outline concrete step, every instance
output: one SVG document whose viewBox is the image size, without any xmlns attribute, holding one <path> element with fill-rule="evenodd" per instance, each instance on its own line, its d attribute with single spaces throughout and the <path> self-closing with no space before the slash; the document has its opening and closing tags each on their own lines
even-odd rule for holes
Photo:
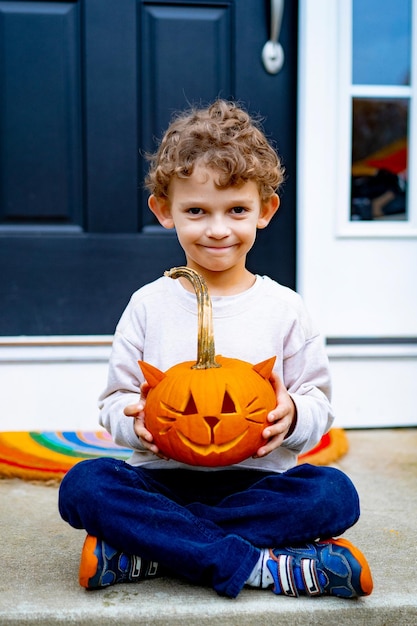
<svg viewBox="0 0 417 626">
<path fill-rule="evenodd" d="M 14 480 L 0 480 L 0 534 L 2 547 L 0 565 L 0 626 L 73 624 L 79 626 L 141 625 L 152 626 L 178 625 L 242 626 L 256 624 L 279 626 L 361 625 L 366 626 L 417 626 L 417 429 L 354 431 L 349 431 L 350 451 L 337 465 L 352 478 L 360 493 L 362 504 L 362 516 L 357 525 L 345 535 L 367 555 L 373 573 L 375 588 L 371 596 L 357 600 L 344 600 L 333 598 L 293 599 L 276 596 L 268 591 L 245 589 L 236 600 L 221 598 L 209 589 L 194 587 L 177 580 L 159 579 L 134 585 L 119 585 L 98 591 L 88 592 L 78 586 L 77 576 L 79 555 L 85 534 L 62 523 L 57 511 L 57 487 Z"/>
</svg>

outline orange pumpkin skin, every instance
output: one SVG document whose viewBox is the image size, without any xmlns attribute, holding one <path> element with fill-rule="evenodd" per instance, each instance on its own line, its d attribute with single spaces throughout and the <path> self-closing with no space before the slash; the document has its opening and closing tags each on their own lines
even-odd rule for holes
<svg viewBox="0 0 417 626">
<path fill-rule="evenodd" d="M 206 369 L 193 369 L 193 362 L 185 362 L 174 366 L 164 373 L 146 362 L 138 361 L 143 373 L 150 387 L 146 401 L 146 428 L 151 432 L 160 451 L 168 457 L 191 465 L 212 467 L 236 464 L 255 454 L 257 450 L 265 441 L 261 435 L 267 424 L 267 414 L 277 406 L 276 394 L 269 380 L 275 360 L 275 356 L 254 366 L 241 360 L 215 356 L 219 367 Z"/>
</svg>

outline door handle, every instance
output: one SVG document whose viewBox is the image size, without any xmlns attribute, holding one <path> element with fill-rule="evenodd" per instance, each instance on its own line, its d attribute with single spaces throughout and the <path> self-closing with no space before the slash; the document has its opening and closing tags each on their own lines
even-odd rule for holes
<svg viewBox="0 0 417 626">
<path fill-rule="evenodd" d="M 270 38 L 265 44 L 262 51 L 262 61 L 267 72 L 271 74 L 277 74 L 281 69 L 284 63 L 284 52 L 279 40 L 280 33 L 284 8 L 284 0 L 271 0 L 270 11 Z"/>
</svg>

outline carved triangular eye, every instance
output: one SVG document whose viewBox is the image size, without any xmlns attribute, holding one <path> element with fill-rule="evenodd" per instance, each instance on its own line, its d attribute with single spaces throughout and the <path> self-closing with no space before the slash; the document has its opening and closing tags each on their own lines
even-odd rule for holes
<svg viewBox="0 0 417 626">
<path fill-rule="evenodd" d="M 234 413 L 236 412 L 236 408 L 234 402 L 231 397 L 227 391 L 226 390 L 224 396 L 223 401 L 221 414 L 229 413 Z"/>
<path fill-rule="evenodd" d="M 190 396 L 186 406 L 183 414 L 185 415 L 189 415 L 196 414 L 198 411 L 193 397 L 191 393 Z"/>
</svg>

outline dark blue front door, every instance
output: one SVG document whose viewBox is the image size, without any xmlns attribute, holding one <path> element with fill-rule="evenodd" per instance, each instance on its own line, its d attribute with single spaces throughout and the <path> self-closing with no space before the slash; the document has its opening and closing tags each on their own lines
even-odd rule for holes
<svg viewBox="0 0 417 626">
<path fill-rule="evenodd" d="M 288 171 L 280 212 L 268 229 L 262 232 L 250 259 L 251 270 L 267 274 L 290 286 L 295 287 L 295 165 L 297 2 L 286 2 L 280 39 L 285 51 L 285 65 L 278 75 L 267 74 L 261 62 L 261 51 L 270 31 L 268 3 L 257 0 L 141 0 L 79 0 L 75 2 L 0 2 L 0 37 L 3 52 L 0 58 L 0 298 L 1 304 L 0 335 L 110 334 L 129 296 L 135 289 L 185 260 L 173 234 L 153 225 L 142 186 L 146 152 L 153 151 L 173 112 L 192 103 L 206 104 L 218 96 L 240 100 L 252 113 L 262 117 L 267 134 L 275 141 Z"/>
</svg>

